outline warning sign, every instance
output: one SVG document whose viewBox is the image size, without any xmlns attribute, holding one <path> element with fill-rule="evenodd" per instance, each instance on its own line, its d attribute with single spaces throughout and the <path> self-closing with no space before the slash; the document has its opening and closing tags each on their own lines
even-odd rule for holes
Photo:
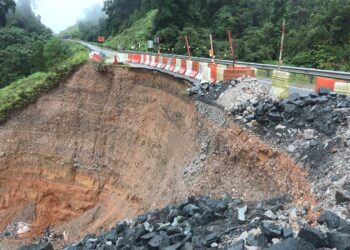
<svg viewBox="0 0 350 250">
<path fill-rule="evenodd" d="M 105 42 L 105 37 L 103 36 L 98 36 L 98 42 L 102 43 Z"/>
</svg>

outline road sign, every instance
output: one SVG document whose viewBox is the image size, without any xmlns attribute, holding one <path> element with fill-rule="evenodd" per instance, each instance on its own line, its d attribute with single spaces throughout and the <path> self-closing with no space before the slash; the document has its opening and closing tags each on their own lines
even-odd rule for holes
<svg viewBox="0 0 350 250">
<path fill-rule="evenodd" d="M 105 37 L 103 36 L 98 36 L 98 42 L 102 43 L 105 42 Z"/>
<path fill-rule="evenodd" d="M 154 47 L 154 43 L 153 40 L 148 40 L 147 45 L 148 48 L 151 49 Z"/>
</svg>

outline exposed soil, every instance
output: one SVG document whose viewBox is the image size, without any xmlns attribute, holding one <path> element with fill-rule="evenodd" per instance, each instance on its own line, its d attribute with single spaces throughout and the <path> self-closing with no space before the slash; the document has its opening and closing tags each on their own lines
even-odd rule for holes
<svg viewBox="0 0 350 250">
<path fill-rule="evenodd" d="M 55 231 L 64 233 L 67 242 L 71 242 L 88 233 L 97 233 L 114 225 L 116 221 L 132 217 L 154 208 L 162 207 L 172 202 L 181 201 L 192 195 L 208 195 L 219 196 L 226 192 L 238 198 L 253 201 L 289 194 L 296 204 L 314 206 L 314 200 L 310 193 L 310 187 L 300 167 L 286 154 L 272 148 L 236 125 L 221 126 L 197 111 L 195 102 L 183 94 L 187 87 L 186 83 L 154 72 L 117 68 L 107 73 L 98 73 L 93 66 L 86 64 L 70 79 L 40 98 L 26 109 L 12 117 L 8 122 L 0 127 L 0 232 L 13 223 L 25 222 L 31 225 L 30 232 L 21 236 L 19 243 L 41 235 L 44 228 L 53 227 Z M 0 242 L 2 249 L 15 242 L 5 237 Z"/>
</svg>

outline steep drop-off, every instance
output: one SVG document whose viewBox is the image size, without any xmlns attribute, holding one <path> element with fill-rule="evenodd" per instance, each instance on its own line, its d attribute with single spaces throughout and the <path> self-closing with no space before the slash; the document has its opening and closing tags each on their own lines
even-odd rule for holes
<svg viewBox="0 0 350 250">
<path fill-rule="evenodd" d="M 12 117 L 8 122 L 0 127 L 0 232 L 13 223 L 25 222 L 31 225 L 31 232 L 20 237 L 37 236 L 49 226 L 60 232 L 65 232 L 66 240 L 70 242 L 87 233 L 96 233 L 115 224 L 117 220 L 131 218 L 150 209 L 157 208 L 193 195 L 221 195 L 225 192 L 246 200 L 261 200 L 289 193 L 295 202 L 313 201 L 309 193 L 310 188 L 302 172 L 288 156 L 271 148 L 234 125 L 224 129 L 197 112 L 194 102 L 183 94 L 187 87 L 185 83 L 157 73 L 121 68 L 116 68 L 106 73 L 100 73 L 87 63 L 70 79 L 40 98 L 26 109 Z"/>
</svg>

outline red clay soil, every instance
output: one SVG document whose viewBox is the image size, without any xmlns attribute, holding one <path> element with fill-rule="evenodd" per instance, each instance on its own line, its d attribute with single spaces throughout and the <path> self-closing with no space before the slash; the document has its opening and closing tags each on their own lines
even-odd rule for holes
<svg viewBox="0 0 350 250">
<path fill-rule="evenodd" d="M 70 79 L 40 98 L 36 102 L 12 117 L 8 122 L 0 127 L 0 172 L 0 231 L 10 224 L 18 222 L 31 223 L 31 232 L 23 238 L 39 235 L 47 226 L 54 226 L 55 230 L 66 233 L 68 242 L 74 240 L 87 233 L 97 233 L 101 230 L 113 226 L 117 220 L 131 218 L 138 214 L 196 194 L 221 195 L 225 192 L 246 200 L 259 200 L 290 193 L 297 204 L 312 206 L 314 201 L 304 174 L 286 154 L 276 151 L 235 125 L 228 128 L 219 127 L 198 113 L 193 102 L 183 94 L 186 84 L 160 74 L 117 68 L 107 73 L 98 73 L 93 66 L 86 64 Z M 188 178 L 183 176 L 184 168 L 200 154 L 202 137 L 211 138 L 204 166 Z"/>
</svg>

